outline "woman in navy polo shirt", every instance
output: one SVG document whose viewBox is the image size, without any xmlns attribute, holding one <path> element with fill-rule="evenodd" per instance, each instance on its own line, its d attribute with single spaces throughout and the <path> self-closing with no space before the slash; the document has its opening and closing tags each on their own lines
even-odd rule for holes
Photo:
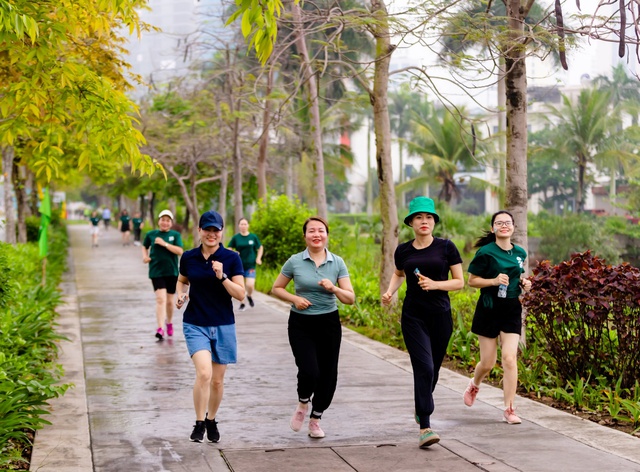
<svg viewBox="0 0 640 472">
<path fill-rule="evenodd" d="M 216 415 L 223 396 L 224 378 L 227 364 L 235 363 L 237 356 L 235 321 L 232 303 L 232 297 L 240 301 L 244 298 L 244 271 L 238 254 L 223 247 L 221 243 L 222 237 L 223 219 L 216 211 L 208 211 L 202 214 L 199 224 L 200 246 L 184 253 L 181 259 L 177 287 L 178 296 L 177 307 L 181 308 L 188 299 L 183 320 L 183 329 L 188 350 L 196 369 L 196 378 L 193 393 L 196 421 L 190 440 L 196 442 L 203 442 L 205 433 L 209 442 L 218 442 L 220 438 L 216 420 Z"/>
<path fill-rule="evenodd" d="M 296 432 L 301 429 L 311 400 L 312 405 L 309 423 L 309 436 L 313 438 L 321 438 L 325 436 L 319 422 L 323 413 L 330 405 L 337 385 L 338 363 L 341 339 L 341 326 L 336 302 L 336 298 L 346 304 L 354 304 L 355 296 L 346 266 L 342 258 L 326 250 L 329 231 L 328 223 L 320 217 L 311 217 L 303 224 L 303 232 L 306 244 L 306 250 L 292 256 L 284 265 L 272 288 L 272 293 L 282 299 L 292 303 L 288 325 L 289 340 L 298 370 L 298 405 L 290 421 L 290 427 Z M 285 288 L 293 278 L 295 287 L 295 296 L 289 293 Z"/>
</svg>

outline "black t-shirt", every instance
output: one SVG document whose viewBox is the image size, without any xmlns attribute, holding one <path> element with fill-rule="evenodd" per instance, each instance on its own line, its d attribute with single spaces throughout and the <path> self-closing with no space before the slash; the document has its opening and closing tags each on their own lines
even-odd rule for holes
<svg viewBox="0 0 640 472">
<path fill-rule="evenodd" d="M 450 310 L 450 302 L 448 292 L 440 290 L 423 291 L 418 284 L 418 278 L 414 271 L 417 267 L 421 274 L 435 281 L 443 281 L 448 280 L 451 266 L 462 263 L 462 259 L 455 245 L 449 240 L 436 237 L 428 248 L 416 249 L 413 245 L 414 240 L 398 245 L 394 255 L 396 269 L 405 271 L 407 287 L 406 295 L 403 306 L 403 312 L 410 310 L 412 314 L 417 315 L 434 311 L 442 312 Z"/>
</svg>

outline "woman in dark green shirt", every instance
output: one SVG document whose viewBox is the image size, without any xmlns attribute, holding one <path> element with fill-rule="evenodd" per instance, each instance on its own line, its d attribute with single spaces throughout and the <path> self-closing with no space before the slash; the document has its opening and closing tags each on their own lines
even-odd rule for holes
<svg viewBox="0 0 640 472">
<path fill-rule="evenodd" d="M 520 424 L 521 420 L 515 413 L 513 406 L 517 384 L 517 353 L 522 327 L 522 309 L 519 299 L 522 289 L 528 291 L 531 287 L 531 281 L 523 278 L 524 264 L 527 254 L 523 248 L 512 243 L 511 239 L 515 228 L 512 214 L 503 210 L 493 214 L 491 221 L 491 229 L 475 244 L 478 249 L 469 267 L 469 286 L 481 289 L 481 294 L 477 304 L 472 325 L 472 332 L 478 335 L 480 348 L 480 361 L 477 365 L 473 377 L 464 393 L 464 403 L 469 407 L 473 405 L 482 381 L 495 365 L 497 358 L 498 338 L 500 338 L 504 375 L 503 382 L 504 406 L 504 420 L 510 424 Z"/>
</svg>

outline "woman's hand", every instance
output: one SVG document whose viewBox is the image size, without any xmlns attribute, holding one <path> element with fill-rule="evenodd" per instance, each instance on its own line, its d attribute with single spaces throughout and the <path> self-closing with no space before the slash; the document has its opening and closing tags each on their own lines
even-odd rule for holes
<svg viewBox="0 0 640 472">
<path fill-rule="evenodd" d="M 185 304 L 188 299 L 188 295 L 185 293 L 178 297 L 176 304 L 177 309 L 179 309 Z"/>
<path fill-rule="evenodd" d="M 296 297 L 293 303 L 297 310 L 304 310 L 313 304 L 310 301 L 303 297 L 296 296 Z"/>
<path fill-rule="evenodd" d="M 433 280 L 428 277 L 418 274 L 418 284 L 424 291 L 435 290 L 437 289 L 437 282 Z"/>
<path fill-rule="evenodd" d="M 508 275 L 500 273 L 497 277 L 493 279 L 493 284 L 494 286 L 505 285 L 509 285 L 509 279 Z"/>
<path fill-rule="evenodd" d="M 337 288 L 330 280 L 325 278 L 326 279 L 319 280 L 318 285 L 322 286 L 324 289 L 331 293 L 335 293 L 335 289 Z"/>
<path fill-rule="evenodd" d="M 389 291 L 388 291 L 384 293 L 381 298 L 381 301 L 383 305 L 388 306 L 391 302 L 393 295 L 394 294 Z"/>
<path fill-rule="evenodd" d="M 526 278 L 521 278 L 520 283 L 521 286 L 524 291 L 527 292 L 531 290 L 532 283 L 531 280 L 530 280 Z"/>
</svg>

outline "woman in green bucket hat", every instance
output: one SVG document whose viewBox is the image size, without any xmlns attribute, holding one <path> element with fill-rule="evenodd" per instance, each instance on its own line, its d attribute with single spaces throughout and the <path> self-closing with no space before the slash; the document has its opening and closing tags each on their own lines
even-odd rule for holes
<svg viewBox="0 0 640 472">
<path fill-rule="evenodd" d="M 413 229 L 415 238 L 398 246 L 394 254 L 395 270 L 386 293 L 382 297 L 382 304 L 389 305 L 393 295 L 406 279 L 407 285 L 406 297 L 403 303 L 401 322 L 402 332 L 413 367 L 416 422 L 420 423 L 419 448 L 425 448 L 438 442 L 440 438 L 431 428 L 430 417 L 434 410 L 433 391 L 437 382 L 439 372 L 453 328 L 449 296 L 447 292 L 462 289 L 464 285 L 462 265 L 462 260 L 456 247 L 450 240 L 434 237 L 432 232 L 439 220 L 433 199 L 421 196 L 415 198 L 410 202 L 408 214 L 403 222 Z"/>
</svg>

